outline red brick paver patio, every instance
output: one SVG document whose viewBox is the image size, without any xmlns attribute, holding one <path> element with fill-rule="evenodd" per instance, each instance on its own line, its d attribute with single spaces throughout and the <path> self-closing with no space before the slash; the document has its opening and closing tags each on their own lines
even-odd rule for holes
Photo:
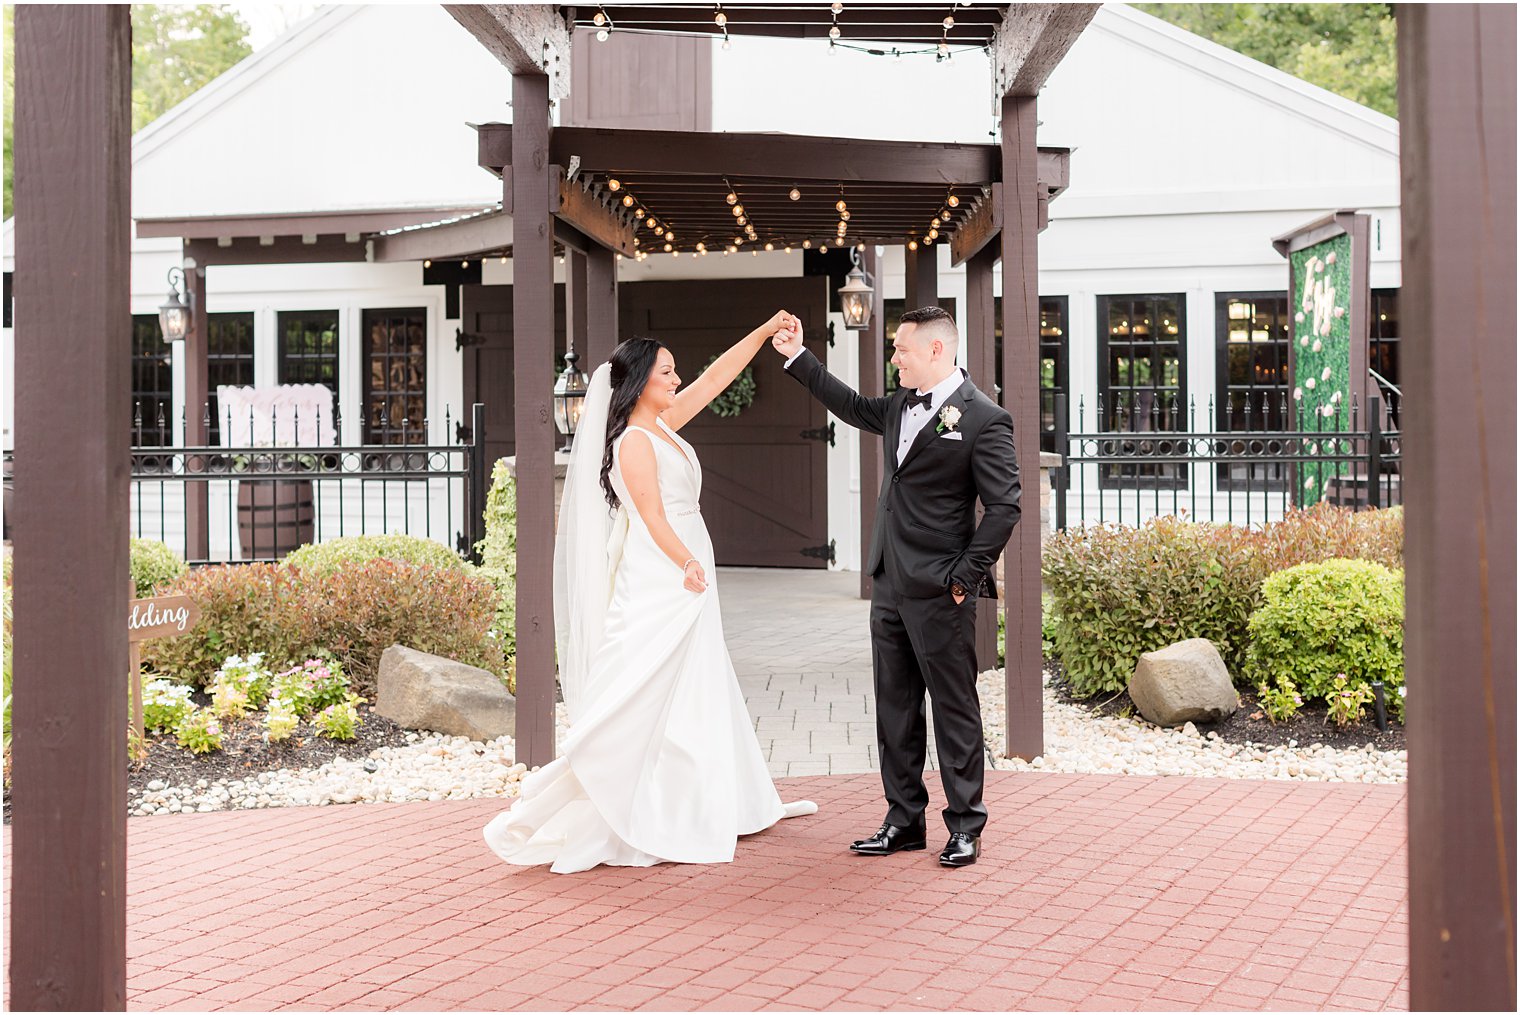
<svg viewBox="0 0 1520 1015">
<path fill-rule="evenodd" d="M 980 865 L 943 872 L 930 851 L 879 859 L 853 858 L 842 846 L 880 821 L 879 782 L 874 774 L 785 780 L 783 797 L 816 799 L 822 811 L 745 840 L 731 865 L 606 869 L 568 877 L 504 865 L 487 852 L 478 830 L 502 804 L 494 800 L 186 814 L 129 821 L 129 1003 L 135 1009 L 818 1009 L 1385 1009 L 1408 1005 L 1404 787 L 989 772 L 987 799 L 992 817 Z"/>
</svg>

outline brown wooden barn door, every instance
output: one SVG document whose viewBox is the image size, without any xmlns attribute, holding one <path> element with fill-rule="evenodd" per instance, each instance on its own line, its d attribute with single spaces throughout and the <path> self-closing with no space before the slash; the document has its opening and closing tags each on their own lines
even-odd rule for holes
<svg viewBox="0 0 1520 1015">
<path fill-rule="evenodd" d="M 827 414 L 800 385 L 784 374 L 782 357 L 764 347 L 752 362 L 756 387 L 754 402 L 737 417 L 720 417 L 706 409 L 681 432 L 699 452 L 704 474 L 702 511 L 713 538 L 718 565 L 823 568 L 829 556 L 827 505 Z M 827 277 L 626 283 L 619 288 L 621 338 L 653 337 L 671 347 L 681 379 L 688 384 L 712 358 L 782 307 L 802 318 L 809 347 L 822 359 L 827 357 Z"/>
</svg>

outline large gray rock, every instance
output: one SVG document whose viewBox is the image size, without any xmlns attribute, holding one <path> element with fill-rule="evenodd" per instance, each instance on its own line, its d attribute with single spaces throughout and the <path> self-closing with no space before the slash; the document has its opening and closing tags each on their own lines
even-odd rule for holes
<svg viewBox="0 0 1520 1015">
<path fill-rule="evenodd" d="M 1208 639 L 1198 638 L 1179 642 L 1162 649 L 1142 655 L 1127 689 L 1137 708 L 1146 719 L 1160 726 L 1175 726 L 1190 722 L 1215 722 L 1232 715 L 1239 706 L 1239 699 L 1226 666 L 1217 650 Z"/>
<path fill-rule="evenodd" d="M 378 671 L 376 712 L 406 728 L 434 731 L 484 741 L 515 734 L 515 700 L 499 677 L 479 668 L 394 644 L 383 652 Z"/>
</svg>

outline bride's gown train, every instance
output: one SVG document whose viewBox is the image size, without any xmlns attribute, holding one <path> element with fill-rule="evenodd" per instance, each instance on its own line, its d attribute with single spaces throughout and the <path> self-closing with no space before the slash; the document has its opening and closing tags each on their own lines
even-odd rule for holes
<svg viewBox="0 0 1520 1015">
<path fill-rule="evenodd" d="M 701 469 L 691 445 L 659 420 L 679 448 L 653 432 L 631 426 L 615 442 L 611 480 L 621 502 L 606 547 L 612 586 L 601 643 L 585 661 L 584 686 L 565 689 L 571 721 L 559 758 L 524 778 L 520 799 L 484 827 L 485 842 L 505 861 L 522 865 L 551 864 L 554 872 L 582 871 L 598 865 L 643 866 L 666 862 L 713 863 L 733 860 L 737 837 L 763 830 L 784 817 L 817 811 L 811 802 L 783 805 L 769 776 L 724 639 L 711 540 L 699 511 Z M 622 443 L 638 431 L 655 445 L 665 517 L 707 573 L 708 589 L 699 595 L 683 588 L 681 570 L 659 549 L 632 503 L 618 466 Z"/>
</svg>

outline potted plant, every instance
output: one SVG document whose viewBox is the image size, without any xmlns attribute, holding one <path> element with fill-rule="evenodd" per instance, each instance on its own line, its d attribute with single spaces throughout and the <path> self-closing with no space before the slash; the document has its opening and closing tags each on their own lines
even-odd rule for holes
<svg viewBox="0 0 1520 1015">
<path fill-rule="evenodd" d="M 312 452 L 279 450 L 327 447 L 335 444 L 331 390 L 322 384 L 256 386 L 218 386 L 218 399 L 226 418 L 221 433 L 223 446 L 232 450 L 232 471 L 247 476 L 266 475 L 270 478 L 239 478 L 237 497 L 238 536 L 243 558 L 276 559 L 313 540 L 316 509 L 313 482 L 299 474 L 315 471 L 319 460 Z"/>
</svg>

